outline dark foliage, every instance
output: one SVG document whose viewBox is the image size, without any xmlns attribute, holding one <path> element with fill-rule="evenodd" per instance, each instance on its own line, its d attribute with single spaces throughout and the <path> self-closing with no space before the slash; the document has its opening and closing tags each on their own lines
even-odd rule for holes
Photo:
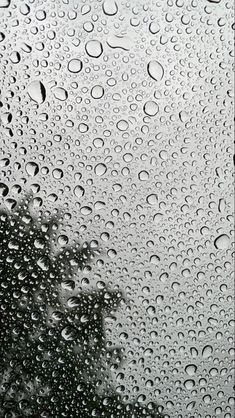
<svg viewBox="0 0 235 418">
<path fill-rule="evenodd" d="M 79 274 L 85 266 L 89 265 L 95 256 L 94 252 L 88 244 L 66 247 L 59 251 L 55 252 L 52 245 L 58 226 L 54 218 L 46 222 L 32 217 L 28 208 L 30 199 L 26 199 L 11 213 L 1 211 L 0 216 L 0 376 L 0 417 L 59 417 L 79 418 L 104 417 L 109 418 L 160 417 L 156 406 L 152 404 L 145 406 L 124 403 L 111 386 L 109 376 L 110 364 L 118 364 L 122 358 L 120 348 L 110 346 L 105 338 L 103 319 L 105 315 L 114 313 L 122 299 L 122 294 L 105 289 L 85 291 L 80 288 Z"/>
</svg>

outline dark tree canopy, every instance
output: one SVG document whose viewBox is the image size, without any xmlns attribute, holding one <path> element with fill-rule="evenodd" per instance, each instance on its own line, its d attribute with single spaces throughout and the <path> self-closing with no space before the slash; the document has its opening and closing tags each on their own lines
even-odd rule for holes
<svg viewBox="0 0 235 418">
<path fill-rule="evenodd" d="M 111 385 L 109 371 L 111 364 L 117 367 L 122 357 L 121 350 L 106 341 L 103 318 L 108 314 L 114 313 L 123 298 L 122 294 L 107 289 L 84 291 L 79 285 L 78 271 L 89 265 L 95 256 L 95 251 L 86 243 L 72 247 L 65 246 L 58 253 L 53 250 L 53 241 L 58 226 L 55 219 L 44 221 L 31 216 L 29 208 L 30 199 L 25 199 L 12 213 L 0 211 L 0 388 L 0 417 L 31 417 L 39 418 L 54 417 L 85 418 L 98 417 L 113 418 L 162 417 L 156 405 L 150 403 L 146 405 L 124 403 Z"/>
</svg>

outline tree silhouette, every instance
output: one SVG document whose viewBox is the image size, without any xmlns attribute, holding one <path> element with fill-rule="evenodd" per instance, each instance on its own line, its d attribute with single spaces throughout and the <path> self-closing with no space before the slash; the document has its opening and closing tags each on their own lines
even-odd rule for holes
<svg viewBox="0 0 235 418">
<path fill-rule="evenodd" d="M 48 418 L 53 417 L 86 418 L 97 417 L 112 418 L 161 417 L 156 405 L 150 403 L 145 407 L 137 403 L 129 404 L 123 402 L 110 383 L 109 369 L 111 364 L 118 365 L 121 360 L 121 350 L 117 347 L 113 347 L 105 340 L 104 320 L 105 315 L 114 313 L 123 298 L 122 294 L 107 289 L 84 291 L 79 285 L 76 272 L 81 271 L 90 264 L 96 253 L 86 242 L 82 245 L 77 244 L 72 247 L 67 246 L 57 252 L 52 248 L 58 228 L 55 217 L 46 222 L 42 218 L 35 219 L 30 212 L 30 198 L 26 198 L 11 213 L 3 210 L 0 213 L 0 381 L 0 416 L 9 417 L 23 417 Z"/>
</svg>

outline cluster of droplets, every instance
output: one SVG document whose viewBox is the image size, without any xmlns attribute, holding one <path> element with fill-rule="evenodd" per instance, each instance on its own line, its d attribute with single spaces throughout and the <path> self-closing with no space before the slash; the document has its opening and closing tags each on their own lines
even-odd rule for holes
<svg viewBox="0 0 235 418">
<path fill-rule="evenodd" d="M 137 397 L 139 402 L 159 400 L 166 417 L 232 417 L 232 373 L 231 369 L 233 333 L 232 234 L 232 106 L 233 94 L 232 71 L 232 2 L 217 0 L 198 1 L 170 0 L 153 4 L 110 0 L 85 2 L 57 1 L 26 1 L 0 0 L 0 70 L 2 75 L 0 90 L 0 118 L 2 145 L 0 157 L 0 193 L 7 210 L 13 210 L 25 190 L 31 190 L 33 210 L 46 210 L 50 215 L 57 206 L 63 207 L 68 225 L 57 241 L 63 247 L 78 236 L 85 240 L 96 236 L 103 253 L 95 263 L 94 274 L 88 273 L 84 283 L 121 289 L 126 293 L 129 305 L 105 319 L 106 333 L 109 339 L 126 348 L 122 369 L 112 366 L 113 382 L 126 401 Z"/>
</svg>

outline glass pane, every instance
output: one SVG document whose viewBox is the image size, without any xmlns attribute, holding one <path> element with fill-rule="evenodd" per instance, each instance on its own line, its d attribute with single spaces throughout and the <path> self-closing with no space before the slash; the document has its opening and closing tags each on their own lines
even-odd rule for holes
<svg viewBox="0 0 235 418">
<path fill-rule="evenodd" d="M 233 6 L 232 1 L 212 0 L 123 1 L 119 0 L 23 0 L 0 0 L 0 200 L 0 416 L 6 418 L 32 417 L 37 418 L 95 418 L 233 418 L 233 328 L 234 324 L 232 255 L 233 247 L 233 180 L 232 157 L 233 111 Z"/>
</svg>

